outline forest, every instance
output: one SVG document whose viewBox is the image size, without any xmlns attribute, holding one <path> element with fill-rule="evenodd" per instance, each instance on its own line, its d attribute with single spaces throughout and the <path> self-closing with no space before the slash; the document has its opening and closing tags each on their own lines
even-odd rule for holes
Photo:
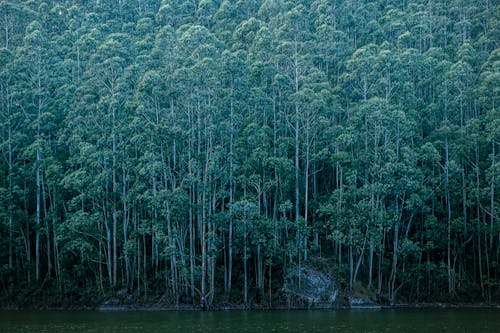
<svg viewBox="0 0 500 333">
<path fill-rule="evenodd" d="M 125 292 L 138 302 L 161 301 L 169 305 L 198 304 L 202 295 L 208 304 L 261 304 L 270 307 L 285 303 L 282 286 L 290 272 L 305 265 L 320 267 L 334 279 L 343 296 L 367 289 L 382 304 L 429 302 L 498 302 L 500 298 L 499 148 L 500 140 L 500 2 L 486 0 L 132 0 L 2 0 L 0 10 L 0 304 L 19 304 L 41 301 L 53 304 L 88 304 Z"/>
</svg>

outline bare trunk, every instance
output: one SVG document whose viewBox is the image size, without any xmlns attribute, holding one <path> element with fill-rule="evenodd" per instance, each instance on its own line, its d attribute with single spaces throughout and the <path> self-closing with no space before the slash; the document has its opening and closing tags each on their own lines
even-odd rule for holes
<svg viewBox="0 0 500 333">
<path fill-rule="evenodd" d="M 398 254 L 399 242 L 399 238 L 400 218 L 398 218 L 395 225 L 394 229 L 393 252 L 392 267 L 389 280 L 389 300 L 392 306 L 394 304 L 396 295 L 395 294 L 395 285 L 397 274 Z M 396 212 L 399 216 L 399 205 L 398 196 L 396 196 L 395 201 Z"/>
<path fill-rule="evenodd" d="M 123 243 L 124 248 L 123 252 L 125 261 L 126 285 L 129 290 L 131 287 L 130 271 L 131 271 L 130 263 L 130 259 L 126 250 L 125 247 L 128 241 L 128 229 L 129 221 L 128 212 L 127 197 L 126 199 L 127 193 L 127 177 L 124 163 L 122 166 L 122 204 L 123 212 L 122 210 L 123 218 L 122 216 L 123 226 Z"/>
<path fill-rule="evenodd" d="M 103 209 L 103 217 L 105 225 L 106 233 L 106 250 L 107 255 L 106 256 L 108 275 L 109 283 L 110 287 L 113 287 L 113 273 L 112 248 L 111 231 L 108 220 L 109 216 L 109 212 L 108 212 L 106 203 L 103 199 L 102 205 Z M 108 172 L 107 167 L 107 163 L 106 158 L 103 162 L 104 166 L 105 182 L 105 189 L 106 197 L 109 197 L 109 186 L 107 178 L 107 174 Z"/>
<path fill-rule="evenodd" d="M 194 262 L 195 252 L 195 238 L 194 215 L 193 209 L 195 202 L 195 191 L 194 184 L 191 183 L 189 197 L 190 195 L 189 218 L 189 250 L 190 272 L 190 288 L 192 301 L 194 304 L 196 300 L 195 297 L 194 272 L 195 266 Z M 191 153 L 193 150 L 193 141 L 191 137 L 189 141 L 188 158 L 188 172 L 191 176 L 193 172 L 192 163 L 192 157 Z M 189 120 L 192 128 L 192 121 L 191 112 L 188 112 Z M 188 110 L 191 111 L 191 110 L 188 105 Z"/>
<path fill-rule="evenodd" d="M 52 270 L 51 246 L 50 229 L 50 219 L 48 218 L 47 207 L 46 189 L 45 186 L 44 178 L 42 175 L 41 180 L 42 202 L 45 223 L 46 243 L 47 270 L 47 276 L 50 277 Z"/>
<path fill-rule="evenodd" d="M 309 187 L 309 178 L 310 156 L 309 130 L 309 114 L 307 115 L 306 136 L 306 160 L 304 180 L 305 181 L 304 198 L 304 214 L 305 226 L 307 229 L 308 223 L 308 203 L 309 195 L 308 197 Z M 307 261 L 307 246 L 308 238 L 307 233 L 303 237 L 304 247 L 303 251 L 304 261 Z"/>
<path fill-rule="evenodd" d="M 12 130 L 10 122 L 10 111 L 8 101 L 7 102 L 7 107 L 9 111 L 8 140 L 8 171 L 9 193 L 8 207 L 9 215 L 9 223 L 8 221 L 9 229 L 9 243 L 8 247 L 9 257 L 9 268 L 13 268 L 13 207 L 13 183 L 12 179 L 13 175 L 13 162 L 12 139 Z"/>
<path fill-rule="evenodd" d="M 490 248 L 493 249 L 493 237 L 494 233 L 495 215 L 496 214 L 495 209 L 495 163 L 496 165 L 495 158 L 496 158 L 495 153 L 496 155 L 495 148 L 495 141 L 494 139 L 492 140 L 491 159 L 492 159 L 491 164 L 491 169 L 490 192 L 490 239 L 489 237 Z"/>
<path fill-rule="evenodd" d="M 244 299 L 244 303 L 246 309 L 248 306 L 248 279 L 247 274 L 248 276 L 247 267 L 247 236 L 246 225 L 246 221 L 244 221 L 244 249 L 243 256 L 244 276 L 243 293 Z"/>
<path fill-rule="evenodd" d="M 481 207 L 480 198 L 480 182 L 479 159 L 479 150 L 478 143 L 476 140 L 475 147 L 475 160 L 476 182 L 476 206 L 477 222 L 478 228 L 477 226 L 478 240 L 478 262 L 480 283 L 482 296 L 484 297 L 484 284 L 483 277 L 482 256 L 481 233 L 482 233 L 481 226 L 480 205 Z"/>
<path fill-rule="evenodd" d="M 201 296 L 204 300 L 206 296 L 206 274 L 207 270 L 206 263 L 207 260 L 206 255 L 206 242 L 205 237 L 206 229 L 204 216 L 205 214 L 205 190 L 202 185 L 201 172 L 200 167 L 198 167 L 197 172 L 198 187 L 197 190 L 197 200 L 198 212 L 197 217 L 200 230 L 201 259 Z M 199 104 L 197 107 L 197 155 L 201 157 L 201 119 L 200 114 L 201 112 Z M 208 156 L 205 162 L 207 167 L 208 164 Z"/>
<path fill-rule="evenodd" d="M 40 275 L 40 230 L 41 208 L 40 195 L 41 197 L 40 178 L 40 152 L 37 148 L 36 155 L 36 231 L 35 238 L 36 236 L 35 243 L 35 272 L 36 270 L 35 277 L 36 281 L 39 281 Z"/>
<path fill-rule="evenodd" d="M 448 139 L 446 136 L 445 141 L 445 191 L 447 210 L 447 260 L 448 282 L 448 291 L 450 295 L 453 293 L 452 271 L 451 264 L 451 205 L 449 183 L 449 152 Z"/>
<path fill-rule="evenodd" d="M 112 210 L 112 229 L 113 249 L 112 253 L 113 259 L 113 287 L 116 287 L 117 281 L 117 227 L 118 221 L 116 205 L 116 199 L 114 196 L 118 189 L 117 187 L 116 170 L 116 153 L 117 147 L 115 129 L 115 111 L 113 108 L 112 113 L 112 190 L 113 194 L 112 201 Z"/>
<path fill-rule="evenodd" d="M 299 185 L 299 114 L 300 116 L 298 103 L 296 101 L 295 106 L 295 126 L 294 130 L 295 134 L 295 222 L 297 222 L 299 218 L 299 202 L 300 198 Z M 297 94 L 299 90 L 299 80 L 298 59 L 297 40 L 295 40 L 295 54 L 294 58 L 295 64 L 295 93 Z"/>
<path fill-rule="evenodd" d="M 230 300 L 231 291 L 232 287 L 232 278 L 233 256 L 233 218 L 232 214 L 233 210 L 234 192 L 233 167 L 233 160 L 234 126 L 234 105 L 232 96 L 233 92 L 233 89 L 231 89 L 230 114 L 230 142 L 229 165 L 229 219 L 228 242 L 228 272 L 227 285 L 226 296 L 227 300 Z"/>
</svg>

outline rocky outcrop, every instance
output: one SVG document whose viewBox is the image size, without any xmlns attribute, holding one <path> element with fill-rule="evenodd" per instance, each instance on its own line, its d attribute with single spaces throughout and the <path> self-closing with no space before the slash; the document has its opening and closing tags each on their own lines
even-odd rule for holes
<svg viewBox="0 0 500 333">
<path fill-rule="evenodd" d="M 307 265 L 304 265 L 289 272 L 285 280 L 283 291 L 288 299 L 297 302 L 307 304 L 308 306 L 319 305 L 325 306 L 333 304 L 337 298 L 338 290 L 333 280 L 325 273 Z"/>
</svg>

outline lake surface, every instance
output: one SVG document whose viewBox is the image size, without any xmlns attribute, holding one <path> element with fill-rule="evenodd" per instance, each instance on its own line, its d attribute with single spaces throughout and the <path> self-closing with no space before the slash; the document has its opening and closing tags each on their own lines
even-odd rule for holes
<svg viewBox="0 0 500 333">
<path fill-rule="evenodd" d="M 201 332 L 205 333 L 216 332 L 226 333 L 255 332 L 379 332 L 475 332 L 500 332 L 500 309 L 403 309 L 361 310 L 269 311 L 172 312 L 161 311 L 155 312 L 103 312 L 81 311 L 50 311 L 40 312 L 18 311 L 0 311 L 0 333 L 21 332 L 48 332 L 52 333 L 69 332 L 104 332 L 108 333 L 115 332 L 178 333 Z"/>
</svg>

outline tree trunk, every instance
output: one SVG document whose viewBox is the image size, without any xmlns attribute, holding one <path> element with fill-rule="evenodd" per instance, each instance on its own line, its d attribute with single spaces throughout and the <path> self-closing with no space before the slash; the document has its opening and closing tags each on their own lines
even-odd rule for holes
<svg viewBox="0 0 500 333">
<path fill-rule="evenodd" d="M 111 231 L 108 220 L 109 214 L 105 200 L 104 198 L 102 203 L 103 211 L 103 217 L 105 225 L 106 233 L 106 247 L 107 257 L 106 255 L 109 284 L 112 289 L 113 285 L 113 271 L 112 250 L 112 246 Z M 107 162 L 105 158 L 103 162 L 105 181 L 105 198 L 109 198 L 109 186 L 107 176 L 108 172 L 107 167 Z"/>
<path fill-rule="evenodd" d="M 52 270 L 51 246 L 50 229 L 50 219 L 48 218 L 47 207 L 46 189 L 45 186 L 44 178 L 42 175 L 41 180 L 42 202 L 43 208 L 45 225 L 46 241 L 46 246 L 47 268 L 47 277 L 49 277 L 50 278 Z"/>
<path fill-rule="evenodd" d="M 390 283 L 389 288 L 389 300 L 392 306 L 395 302 L 395 285 L 397 274 L 398 255 L 399 241 L 400 216 L 396 221 L 394 229 L 393 251 L 393 255 L 391 272 L 389 282 Z M 395 204 L 396 210 L 396 214 L 400 215 L 399 214 L 399 200 L 397 194 L 396 197 Z"/>
<path fill-rule="evenodd" d="M 36 231 L 35 238 L 36 236 L 35 243 L 35 272 L 36 270 L 35 277 L 36 281 L 39 281 L 40 275 L 40 230 L 41 208 L 41 191 L 40 158 L 40 152 L 37 147 L 36 156 Z"/>
<path fill-rule="evenodd" d="M 307 247 L 308 237 L 307 233 L 308 219 L 308 213 L 309 205 L 308 207 L 309 193 L 309 177 L 310 157 L 310 153 L 309 130 L 309 121 L 310 123 L 309 116 L 311 115 L 307 114 L 306 135 L 306 163 L 304 173 L 305 173 L 304 178 L 305 183 L 304 196 L 304 220 L 305 220 L 304 224 L 306 229 L 303 238 L 304 247 L 303 251 L 304 261 L 307 261 Z"/>
<path fill-rule="evenodd" d="M 489 239 L 490 247 L 493 251 L 493 245 L 495 214 L 496 214 L 495 209 L 495 168 L 496 160 L 495 162 L 496 157 L 495 146 L 495 141 L 493 138 L 491 146 L 491 168 L 490 191 L 490 237 Z"/>
<path fill-rule="evenodd" d="M 297 222 L 299 218 L 299 202 L 300 198 L 299 185 L 299 117 L 300 115 L 299 110 L 299 106 L 297 102 L 295 102 L 295 126 L 294 130 L 295 134 L 295 222 Z M 294 57 L 295 73 L 295 93 L 298 94 L 299 88 L 299 78 L 298 59 L 297 40 L 295 40 L 295 53 Z"/>
<path fill-rule="evenodd" d="M 233 256 L 233 210 L 234 194 L 234 190 L 233 167 L 234 169 L 233 161 L 234 127 L 234 113 L 233 91 L 233 87 L 231 87 L 230 114 L 230 141 L 229 164 L 229 219 L 228 242 L 228 274 L 227 283 L 226 298 L 229 302 L 231 293 L 232 285 L 232 278 Z"/>
<path fill-rule="evenodd" d="M 118 221 L 116 205 L 116 200 L 115 195 L 118 189 L 117 187 L 116 166 L 116 154 L 117 146 L 115 128 L 115 108 L 112 111 L 112 210 L 113 208 L 112 215 L 112 229 L 113 249 L 112 253 L 113 259 L 113 281 L 112 286 L 116 288 L 117 280 L 117 227 Z"/>
<path fill-rule="evenodd" d="M 8 127 L 8 173 L 9 193 L 8 206 L 9 216 L 8 221 L 9 231 L 9 242 L 8 246 L 9 258 L 8 260 L 9 264 L 9 268 L 12 269 L 13 267 L 13 211 L 14 207 L 13 200 L 13 179 L 12 181 L 13 173 L 13 159 L 12 136 L 12 130 L 10 120 L 10 112 L 9 103 L 7 100 L 7 107 L 9 116 Z"/>
<path fill-rule="evenodd" d="M 449 155 L 448 136 L 445 139 L 445 192 L 447 211 L 447 260 L 448 282 L 448 289 L 449 295 L 452 295 L 454 291 L 452 278 L 451 259 L 451 204 L 449 184 Z"/>
<path fill-rule="evenodd" d="M 130 273 L 131 269 L 130 264 L 130 259 L 127 252 L 126 245 L 128 241 L 128 229 L 129 221 L 127 200 L 126 195 L 127 197 L 127 177 L 125 165 L 123 163 L 122 168 L 122 201 L 123 215 L 122 219 L 123 223 L 123 251 L 125 262 L 126 283 L 127 289 L 131 289 L 131 282 Z M 125 157 L 123 154 L 123 161 Z"/>
<path fill-rule="evenodd" d="M 244 227 L 244 242 L 243 247 L 244 247 L 243 256 L 244 276 L 243 291 L 244 301 L 244 305 L 246 309 L 248 306 L 248 285 L 247 258 L 247 232 L 246 221 L 243 221 Z"/>
<path fill-rule="evenodd" d="M 195 238 L 194 215 L 193 208 L 195 204 L 195 188 L 193 182 L 190 186 L 189 197 L 190 202 L 189 209 L 189 251 L 190 273 L 190 286 L 191 296 L 193 304 L 196 302 L 195 291 L 194 271 L 195 267 L 194 259 L 195 257 Z M 192 138 L 189 139 L 188 158 L 188 174 L 191 175 L 193 174 L 192 160 L 193 140 Z M 191 124 L 191 128 L 193 128 L 192 116 L 191 110 L 188 105 L 188 111 L 189 123 Z"/>
</svg>

